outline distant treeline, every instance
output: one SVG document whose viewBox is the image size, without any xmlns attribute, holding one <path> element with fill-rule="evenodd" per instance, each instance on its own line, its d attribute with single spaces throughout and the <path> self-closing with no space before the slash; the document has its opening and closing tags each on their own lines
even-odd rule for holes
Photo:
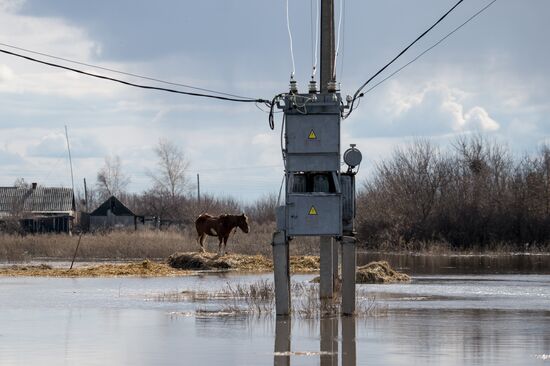
<svg viewBox="0 0 550 366">
<path fill-rule="evenodd" d="M 504 251 L 515 250 L 548 250 L 550 242 L 550 146 L 542 145 L 535 154 L 516 157 L 504 146 L 477 136 L 458 138 L 444 151 L 429 141 L 419 140 L 405 147 L 397 148 L 391 157 L 379 163 L 370 178 L 364 182 L 358 182 L 357 227 L 359 242 L 369 248 L 385 250 L 428 250 L 435 245 L 446 249 L 467 250 L 471 249 Z M 200 204 L 191 190 L 162 189 L 166 185 L 156 185 L 140 194 L 118 193 L 119 198 L 137 214 L 157 217 L 181 224 L 182 229 L 192 227 L 195 219 L 202 211 L 214 214 L 246 212 L 253 227 L 259 225 L 266 233 L 271 226 L 275 231 L 275 208 L 278 200 L 275 194 L 267 195 L 247 205 L 234 198 L 202 195 Z M 89 196 L 90 209 L 96 207 L 105 198 L 93 191 Z M 271 240 L 268 234 L 264 241 Z"/>
<path fill-rule="evenodd" d="M 235 198 L 228 196 L 219 197 L 207 194 L 203 194 L 200 201 L 191 194 L 181 194 L 173 195 L 161 190 L 152 189 L 141 193 L 119 193 L 118 198 L 134 212 L 139 215 L 157 217 L 179 223 L 184 227 L 192 226 L 199 214 L 206 212 L 216 215 L 225 214 L 239 214 L 244 212 L 254 224 L 267 225 L 271 224 L 275 225 L 275 209 L 278 197 L 274 194 L 267 194 L 248 204 L 244 204 Z M 90 205 L 91 211 L 102 203 L 101 198 L 94 198 Z M 79 209 L 84 210 L 84 206 L 81 199 Z"/>
<path fill-rule="evenodd" d="M 372 177 L 362 187 L 358 201 L 358 232 L 360 240 L 369 247 L 383 249 L 414 249 L 427 244 L 441 243 L 454 249 L 507 250 L 547 248 L 550 241 L 550 147 L 544 144 L 535 155 L 514 158 L 506 147 L 478 136 L 457 138 L 449 152 L 442 152 L 438 147 L 427 141 L 417 141 L 408 147 L 395 149 L 392 158 L 378 164 Z"/>
</svg>

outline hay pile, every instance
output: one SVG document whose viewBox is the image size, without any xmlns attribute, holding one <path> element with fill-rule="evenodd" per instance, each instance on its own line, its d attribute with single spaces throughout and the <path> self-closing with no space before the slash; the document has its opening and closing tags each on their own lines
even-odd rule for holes
<svg viewBox="0 0 550 366">
<path fill-rule="evenodd" d="M 241 272 L 268 272 L 273 270 L 272 261 L 263 255 L 252 255 L 230 254 L 221 257 L 214 253 L 207 253 L 187 252 L 185 253 L 174 253 L 168 258 L 167 263 L 163 263 L 146 260 L 139 262 L 101 264 L 82 267 L 76 267 L 72 269 L 54 267 L 44 264 L 34 266 L 18 265 L 0 268 L 0 276 L 72 277 L 105 277 L 128 276 L 155 277 L 188 275 L 198 270 L 210 271 L 231 270 Z M 291 272 L 298 273 L 314 272 L 319 270 L 319 258 L 314 256 L 291 256 L 290 261 Z"/>
<path fill-rule="evenodd" d="M 224 256 L 219 256 L 215 253 L 183 252 L 185 253 L 175 253 L 170 256 L 167 263 L 173 268 L 189 270 L 233 270 L 245 272 L 267 272 L 273 270 L 273 265 L 271 260 L 264 256 L 258 255 L 228 254 Z M 291 256 L 290 261 L 290 270 L 293 272 L 313 272 L 319 270 L 319 258 L 314 256 Z"/>
<path fill-rule="evenodd" d="M 116 264 L 104 264 L 82 267 L 77 267 L 70 270 L 67 268 L 55 268 L 45 264 L 34 266 L 12 266 L 4 268 L 0 268 L 0 276 L 12 276 L 55 277 L 105 277 L 128 276 L 150 277 L 163 276 L 175 276 L 188 274 L 188 271 L 183 271 L 172 268 L 166 264 L 145 260 L 141 262 L 137 262 Z"/>
<path fill-rule="evenodd" d="M 410 277 L 406 274 L 394 271 L 386 261 L 379 261 L 377 262 L 372 262 L 366 265 L 358 267 L 356 271 L 356 284 L 394 283 L 401 282 L 410 282 Z M 318 276 L 311 280 L 312 283 L 320 283 L 320 277 Z"/>
<path fill-rule="evenodd" d="M 387 261 L 379 261 L 375 262 L 372 262 L 366 265 L 357 268 L 356 277 L 356 283 L 387 283 L 406 282 L 410 281 L 410 277 L 406 274 L 398 272 L 391 268 Z"/>
</svg>

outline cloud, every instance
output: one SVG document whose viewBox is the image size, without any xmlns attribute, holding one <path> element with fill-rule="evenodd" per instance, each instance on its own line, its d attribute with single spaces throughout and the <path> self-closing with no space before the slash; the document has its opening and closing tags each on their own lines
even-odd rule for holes
<svg viewBox="0 0 550 366">
<path fill-rule="evenodd" d="M 33 144 L 27 147 L 27 155 L 33 157 L 56 158 L 64 157 L 68 155 L 68 153 L 65 134 L 60 133 L 50 133 L 42 138 L 37 144 Z M 78 136 L 74 138 L 70 139 L 71 147 L 71 154 L 73 158 L 99 158 L 105 155 L 105 149 L 94 138 Z"/>
<path fill-rule="evenodd" d="M 395 81 L 366 108 L 370 109 L 371 116 L 366 118 L 370 121 L 361 128 L 365 135 L 373 137 L 437 136 L 472 131 L 493 132 L 499 129 L 500 125 L 489 113 L 485 107 L 475 104 L 477 100 L 476 96 L 458 87 L 454 87 L 444 82 L 427 82 L 422 85 L 402 83 Z M 353 122 L 355 132 L 359 126 L 357 122 Z"/>
<path fill-rule="evenodd" d="M 0 65 L 0 83 L 9 81 L 13 79 L 14 75 L 13 70 L 8 67 L 8 66 L 1 64 Z"/>
<path fill-rule="evenodd" d="M 24 0 L 0 0 L 0 11 L 7 12 L 14 12 L 20 9 L 24 2 Z"/>
<path fill-rule="evenodd" d="M 17 165 L 23 163 L 23 159 L 19 154 L 15 153 L 3 148 L 0 148 L 0 165 L 4 166 L 13 165 Z"/>
<path fill-rule="evenodd" d="M 500 126 L 495 120 L 491 118 L 486 110 L 481 107 L 477 106 L 469 110 L 464 116 L 464 124 L 471 127 L 485 132 L 489 132 L 499 130 Z"/>
</svg>

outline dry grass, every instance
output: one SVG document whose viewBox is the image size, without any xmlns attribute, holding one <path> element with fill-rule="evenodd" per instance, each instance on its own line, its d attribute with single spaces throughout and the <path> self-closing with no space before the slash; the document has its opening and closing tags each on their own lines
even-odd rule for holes
<svg viewBox="0 0 550 366">
<path fill-rule="evenodd" d="M 136 231 L 119 231 L 103 234 L 84 234 L 78 253 L 77 260 L 137 260 L 146 258 L 163 259 L 178 251 L 184 252 L 195 251 L 199 250 L 194 229 L 179 231 L 156 231 L 152 230 Z M 79 237 L 60 234 L 28 235 L 24 236 L 4 234 L 0 233 L 0 261 L 23 261 L 37 259 L 48 259 L 71 260 Z M 251 226 L 250 234 L 245 234 L 238 230 L 230 237 L 227 247 L 227 252 L 242 254 L 271 256 L 271 237 L 274 229 L 272 225 Z M 291 244 L 291 255 L 318 255 L 318 242 L 313 238 L 304 238 L 299 240 L 294 240 Z M 218 238 L 208 237 L 207 250 L 215 253 L 218 248 Z"/>
<path fill-rule="evenodd" d="M 271 281 L 262 280 L 251 284 L 241 284 L 233 285 L 229 284 L 221 290 L 212 292 L 204 291 L 184 291 L 160 294 L 153 298 L 158 301 L 181 302 L 215 303 L 219 307 L 211 308 L 200 307 L 194 312 L 199 316 L 214 316 L 273 315 L 275 308 L 275 302 L 274 287 Z M 293 301 L 292 314 L 302 318 L 315 318 L 336 316 L 340 311 L 340 303 L 336 301 L 325 301 L 319 299 L 319 286 L 305 283 L 292 283 L 291 288 Z M 367 296 L 358 296 L 355 315 L 359 317 L 372 316 L 382 316 L 387 314 L 387 306 L 380 306 L 375 298 Z"/>
<path fill-rule="evenodd" d="M 175 232 L 141 231 L 137 232 L 114 232 L 107 234 L 87 234 L 83 236 L 78 253 L 77 259 L 82 260 L 108 259 L 113 260 L 126 260 L 146 258 L 165 258 L 176 250 L 180 250 L 191 246 L 182 235 Z M 11 261 L 18 261 L 42 258 L 71 260 L 79 237 L 60 234 L 46 234 L 44 235 L 29 235 L 25 236 L 9 235 L 0 235 L 0 260 Z"/>
</svg>

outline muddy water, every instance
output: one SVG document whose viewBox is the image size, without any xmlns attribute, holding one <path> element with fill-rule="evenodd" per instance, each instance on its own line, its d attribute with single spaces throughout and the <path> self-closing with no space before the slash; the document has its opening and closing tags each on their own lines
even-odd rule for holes
<svg viewBox="0 0 550 366">
<path fill-rule="evenodd" d="M 355 319 L 307 319 L 277 320 L 271 316 L 198 316 L 194 310 L 201 308 L 215 309 L 220 306 L 214 301 L 194 302 L 190 301 L 176 302 L 158 301 L 158 294 L 184 290 L 201 290 L 216 291 L 230 284 L 255 282 L 262 278 L 271 280 L 271 276 L 204 275 L 180 278 L 104 278 L 100 279 L 20 278 L 0 278 L 0 365 L 312 365 L 550 365 L 550 274 L 516 274 L 416 274 L 412 283 L 395 285 L 360 285 L 358 291 L 376 299 L 377 306 L 388 309 L 379 316 Z M 307 282 L 312 276 L 293 276 L 293 281 Z"/>
</svg>

